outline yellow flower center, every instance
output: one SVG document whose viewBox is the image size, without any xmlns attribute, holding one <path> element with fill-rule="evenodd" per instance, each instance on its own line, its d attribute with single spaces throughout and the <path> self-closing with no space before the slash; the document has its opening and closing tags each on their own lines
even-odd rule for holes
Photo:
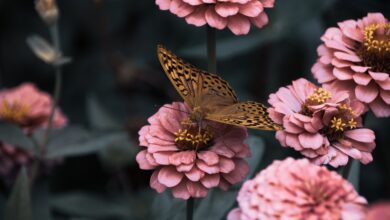
<svg viewBox="0 0 390 220">
<path fill-rule="evenodd" d="M 325 127 L 321 132 L 325 134 L 331 142 L 332 141 L 342 139 L 345 131 L 357 128 L 356 114 L 352 109 L 351 107 L 344 103 L 338 105 L 338 110 L 334 115 L 331 120 L 329 124 L 329 126 Z"/>
<path fill-rule="evenodd" d="M 180 129 L 176 132 L 174 133 L 176 146 L 181 150 L 201 150 L 206 148 L 210 146 L 212 141 L 213 136 L 212 135 L 210 131 L 206 129 L 202 129 L 197 126 L 191 126 L 187 129 Z"/>
<path fill-rule="evenodd" d="M 28 105 L 16 102 L 10 103 L 6 100 L 3 100 L 3 102 L 0 108 L 0 114 L 1 120 L 2 120 L 18 124 L 23 124 L 24 121 L 29 111 L 29 107 Z"/>
<path fill-rule="evenodd" d="M 305 102 L 302 106 L 301 112 L 300 113 L 305 115 L 310 116 L 312 115 L 312 111 L 310 107 L 310 106 L 324 104 L 327 100 L 331 98 L 332 96 L 330 92 L 323 88 L 318 88 L 309 96 L 308 96 Z"/>
<path fill-rule="evenodd" d="M 364 31 L 364 42 L 358 52 L 364 66 L 371 67 L 373 71 L 378 72 L 382 72 L 389 73 L 390 71 L 390 24 L 389 23 L 385 24 L 373 24 L 366 27 Z"/>
<path fill-rule="evenodd" d="M 332 97 L 330 92 L 326 90 L 323 88 L 319 88 L 315 90 L 314 93 L 309 96 L 306 101 L 309 104 L 313 105 L 317 104 L 322 104 L 326 102 L 326 101 Z"/>
</svg>

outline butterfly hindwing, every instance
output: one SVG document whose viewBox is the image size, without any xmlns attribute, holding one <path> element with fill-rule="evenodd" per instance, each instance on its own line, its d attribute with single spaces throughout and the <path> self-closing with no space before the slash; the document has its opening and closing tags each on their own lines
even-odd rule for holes
<svg viewBox="0 0 390 220">
<path fill-rule="evenodd" d="M 245 102 L 237 103 L 233 105 L 220 109 L 220 111 L 215 114 L 208 114 L 206 118 L 207 119 L 218 122 L 228 124 L 250 128 L 262 130 L 280 130 L 281 128 L 280 126 L 274 123 L 271 119 L 268 114 L 267 109 L 263 104 L 251 101 L 247 101 Z"/>
</svg>

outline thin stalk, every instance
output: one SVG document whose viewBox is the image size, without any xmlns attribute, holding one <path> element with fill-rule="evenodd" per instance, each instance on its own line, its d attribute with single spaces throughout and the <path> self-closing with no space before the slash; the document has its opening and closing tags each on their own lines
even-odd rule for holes
<svg viewBox="0 0 390 220">
<path fill-rule="evenodd" d="M 53 94 L 53 101 L 51 110 L 49 118 L 48 125 L 41 148 L 42 153 L 44 153 L 45 148 L 49 141 L 52 128 L 52 124 L 54 119 L 55 111 L 57 107 L 60 97 L 60 93 L 62 85 L 62 74 L 61 65 L 56 65 L 55 68 L 55 82 Z M 53 45 L 56 51 L 60 52 L 61 53 L 59 32 L 57 23 L 56 25 L 55 23 L 54 25 L 50 27 L 50 32 Z"/>
<path fill-rule="evenodd" d="M 216 52 L 216 29 L 213 28 L 209 26 L 207 26 L 207 53 L 208 67 L 208 71 L 212 73 L 216 73 L 217 71 Z"/>
<path fill-rule="evenodd" d="M 37 144 L 38 152 L 37 158 L 35 159 L 31 169 L 31 173 L 30 186 L 32 187 L 37 175 L 39 172 L 40 165 L 50 139 L 50 134 L 53 126 L 52 126 L 56 109 L 59 101 L 62 84 L 62 74 L 61 65 L 55 65 L 55 82 L 53 94 L 53 101 L 49 117 L 47 129 L 46 129 L 43 140 L 41 144 Z M 61 54 L 60 41 L 59 32 L 57 23 L 49 27 L 50 29 L 51 40 L 55 50 Z"/>
<path fill-rule="evenodd" d="M 187 200 L 186 213 L 186 220 L 191 220 L 193 219 L 194 203 L 194 198 L 190 197 L 192 198 L 190 198 Z"/>
<path fill-rule="evenodd" d="M 350 158 L 348 162 L 345 166 L 342 171 L 342 175 L 344 179 L 348 179 L 351 169 L 353 163 L 353 159 Z"/>
</svg>

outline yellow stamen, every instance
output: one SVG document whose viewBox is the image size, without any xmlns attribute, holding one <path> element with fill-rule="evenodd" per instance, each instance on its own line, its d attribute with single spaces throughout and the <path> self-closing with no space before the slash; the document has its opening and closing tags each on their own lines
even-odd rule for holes
<svg viewBox="0 0 390 220">
<path fill-rule="evenodd" d="M 346 126 L 346 122 L 345 124 L 343 120 L 342 119 L 342 118 L 333 117 L 333 119 L 331 121 L 331 128 L 332 128 L 336 131 L 344 131 L 344 130 Z"/>
<path fill-rule="evenodd" d="M 0 108 L 0 116 L 2 120 L 11 122 L 19 124 L 23 123 L 29 111 L 29 106 L 27 105 L 16 102 L 10 103 L 6 100 L 3 100 L 2 106 Z"/>
<path fill-rule="evenodd" d="M 313 94 L 311 94 L 308 98 L 309 101 L 314 102 L 317 104 L 322 104 L 326 102 L 326 101 L 332 97 L 330 92 L 326 90 L 323 88 L 319 88 L 315 90 Z"/>
</svg>

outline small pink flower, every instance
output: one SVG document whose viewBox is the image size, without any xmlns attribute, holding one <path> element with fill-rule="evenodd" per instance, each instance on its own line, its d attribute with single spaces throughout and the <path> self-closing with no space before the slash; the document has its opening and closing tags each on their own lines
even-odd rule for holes
<svg viewBox="0 0 390 220">
<path fill-rule="evenodd" d="M 277 123 L 283 125 L 284 129 L 276 132 L 276 137 L 283 146 L 287 146 L 293 148 L 312 160 L 315 164 L 329 164 L 335 167 L 347 164 L 349 156 L 366 164 L 373 160 L 371 153 L 375 147 L 375 136 L 373 131 L 362 127 L 362 121 L 361 116 L 365 109 L 364 105 L 358 101 L 350 98 L 348 92 L 328 90 L 316 87 L 314 84 L 302 78 L 292 82 L 292 85 L 280 88 L 277 93 L 271 94 L 268 101 L 272 106 L 269 110 L 270 117 Z"/>
<path fill-rule="evenodd" d="M 31 135 L 36 129 L 47 127 L 52 106 L 52 99 L 47 93 L 40 91 L 31 83 L 25 83 L 15 88 L 0 90 L 0 120 L 16 124 L 22 128 L 26 135 Z M 20 166 L 24 166 L 29 167 L 32 163 L 34 159 L 33 153 L 18 147 L 6 143 L 0 142 L 0 175 L 7 184 L 12 183 Z M 54 128 L 64 127 L 67 123 L 67 118 L 61 113 L 60 109 L 57 109 L 54 116 L 53 125 Z M 60 160 L 52 160 L 48 161 L 44 161 L 43 165 L 46 170 L 50 170 L 53 165 L 57 164 Z"/>
<path fill-rule="evenodd" d="M 358 195 L 353 186 L 334 171 L 330 171 L 323 167 L 317 166 L 312 164 L 306 159 L 295 160 L 290 157 L 282 161 L 276 161 L 258 174 L 254 179 L 246 181 L 239 192 L 237 199 L 239 207 L 231 211 L 228 216 L 227 220 L 261 220 L 265 219 L 300 220 L 310 220 L 314 219 L 323 220 L 363 220 L 366 202 L 364 198 Z"/>
<path fill-rule="evenodd" d="M 379 202 L 381 203 L 377 203 L 369 207 L 368 211 L 367 212 L 365 220 L 389 220 L 390 218 L 390 202 Z"/>
<path fill-rule="evenodd" d="M 147 148 L 138 153 L 136 159 L 141 169 L 148 170 L 154 170 L 150 180 L 150 186 L 160 193 L 171 187 L 173 196 L 176 198 L 187 199 L 191 197 L 205 197 L 209 189 L 214 187 L 218 187 L 225 190 L 230 186 L 243 180 L 246 176 L 249 170 L 247 163 L 243 158 L 250 156 L 250 151 L 248 147 L 244 142 L 247 137 L 247 132 L 245 128 L 238 127 L 204 121 L 205 124 L 200 128 L 197 124 L 188 124 L 188 114 L 191 110 L 183 103 L 176 102 L 163 106 L 158 112 L 148 119 L 149 125 L 143 126 L 139 132 L 139 137 L 140 145 Z"/>
<path fill-rule="evenodd" d="M 317 50 L 319 57 L 318 61 L 312 68 L 312 72 L 319 83 L 324 84 L 325 88 L 331 86 L 340 90 L 345 90 L 350 91 L 352 95 L 369 107 L 377 117 L 390 117 L 390 80 L 389 76 L 390 70 L 390 22 L 380 13 L 370 13 L 365 17 L 358 20 L 348 20 L 338 23 L 338 27 L 329 28 L 321 38 L 324 44 L 320 45 Z"/>
<path fill-rule="evenodd" d="M 52 106 L 52 99 L 47 93 L 40 91 L 31 83 L 25 83 L 15 88 L 2 90 L 0 92 L 0 120 L 14 123 L 27 130 L 32 130 L 38 128 L 42 128 L 47 127 Z M 53 127 L 64 127 L 67 123 L 67 118 L 63 115 L 59 109 L 57 109 L 54 116 Z"/>
<path fill-rule="evenodd" d="M 268 17 L 263 8 L 273 8 L 275 0 L 156 0 L 156 3 L 161 10 L 170 10 L 171 13 L 175 14 L 179 17 L 185 18 L 186 22 L 199 27 L 207 24 L 212 27 L 220 30 L 228 27 L 235 35 L 243 35 L 249 32 L 251 23 L 260 28 L 264 27 L 268 22 Z"/>
</svg>

